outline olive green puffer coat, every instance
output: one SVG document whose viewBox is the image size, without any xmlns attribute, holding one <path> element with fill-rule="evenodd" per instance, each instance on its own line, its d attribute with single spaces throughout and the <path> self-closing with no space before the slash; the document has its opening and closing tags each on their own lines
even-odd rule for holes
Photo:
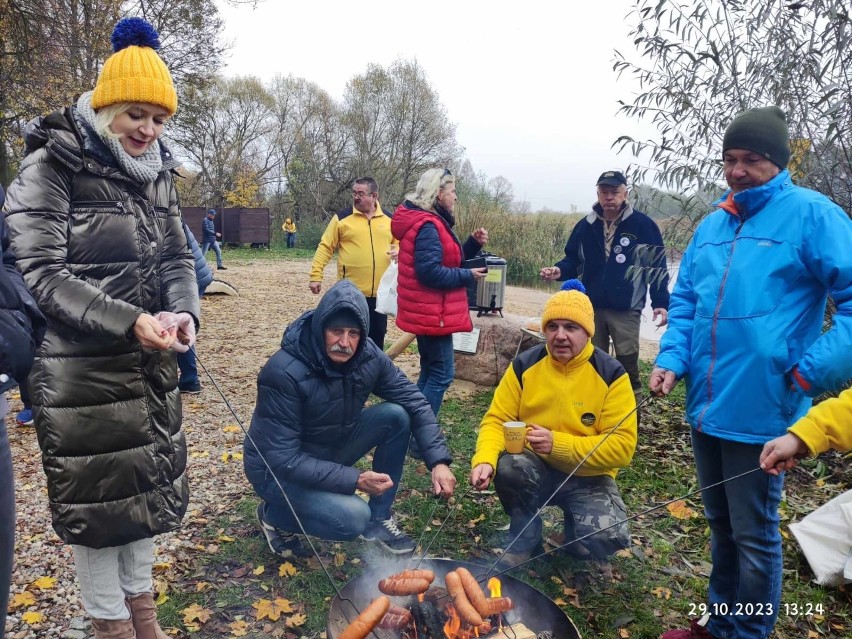
<svg viewBox="0 0 852 639">
<path fill-rule="evenodd" d="M 126 177 L 100 139 L 67 108 L 33 122 L 25 133 L 26 153 L 19 174 L 9 188 L 6 207 L 11 243 L 26 281 L 49 325 L 29 378 L 36 428 L 42 452 L 54 529 L 65 542 L 96 548 L 121 545 L 177 528 L 187 508 L 186 443 L 181 428 L 181 405 L 174 352 L 144 350 L 134 337 L 133 326 L 140 313 L 187 312 L 199 318 L 199 303 L 192 256 L 188 248 L 171 173 L 171 156 L 164 151 L 164 169 L 153 183 L 139 186 Z"/>
</svg>

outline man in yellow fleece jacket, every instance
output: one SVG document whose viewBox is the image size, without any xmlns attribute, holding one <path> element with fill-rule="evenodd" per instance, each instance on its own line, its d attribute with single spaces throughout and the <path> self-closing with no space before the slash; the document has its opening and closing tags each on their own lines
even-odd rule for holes
<svg viewBox="0 0 852 639">
<path fill-rule="evenodd" d="M 318 244 L 311 268 L 309 286 L 312 293 L 320 294 L 324 270 L 336 251 L 338 278 L 351 280 L 366 297 L 369 310 L 369 336 L 383 351 L 387 325 L 387 316 L 376 311 L 376 299 L 379 282 L 398 251 L 398 243 L 391 233 L 391 213 L 383 210 L 378 200 L 378 185 L 374 178 L 367 176 L 355 180 L 352 187 L 353 206 L 345 207 L 332 217 Z"/>
<path fill-rule="evenodd" d="M 840 451 L 852 450 L 852 389 L 847 389 L 837 397 L 826 400 L 813 407 L 800 419 L 789 428 L 786 434 L 766 443 L 760 457 L 761 466 L 768 474 L 777 475 L 796 466 L 798 459 L 809 455 L 815 455 L 833 449 Z"/>
<path fill-rule="evenodd" d="M 561 488 L 551 503 L 563 509 L 566 541 L 592 534 L 625 519 L 627 513 L 614 479 L 619 468 L 630 463 L 637 443 L 636 403 L 628 374 L 619 362 L 590 343 L 595 328 L 593 307 L 579 280 L 569 280 L 546 302 L 541 323 L 546 342 L 519 355 L 505 373 L 480 427 L 470 480 L 479 491 L 487 488 L 493 478 L 495 489 L 510 520 L 510 539 L 514 539 L 568 474 L 577 469 L 575 475 Z M 602 559 L 629 545 L 628 528 L 626 522 L 567 547 L 568 551 L 581 559 Z M 532 522 L 500 560 L 505 568 L 525 562 L 541 545 L 542 523 L 539 516 Z M 503 422 L 520 421 L 527 423 L 527 444 L 519 455 L 505 452 Z M 578 469 L 578 464 L 599 444 L 601 444 Z"/>
</svg>

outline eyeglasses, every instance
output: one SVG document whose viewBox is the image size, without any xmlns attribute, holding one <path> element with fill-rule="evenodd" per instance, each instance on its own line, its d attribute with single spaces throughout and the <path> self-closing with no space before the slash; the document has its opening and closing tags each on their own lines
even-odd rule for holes
<svg viewBox="0 0 852 639">
<path fill-rule="evenodd" d="M 372 192 L 366 191 L 356 191 L 354 190 L 350 192 L 353 197 L 364 197 L 370 195 L 372 195 Z"/>
<path fill-rule="evenodd" d="M 453 176 L 452 175 L 451 171 L 447 168 L 445 168 L 442 177 L 451 176 Z"/>
</svg>

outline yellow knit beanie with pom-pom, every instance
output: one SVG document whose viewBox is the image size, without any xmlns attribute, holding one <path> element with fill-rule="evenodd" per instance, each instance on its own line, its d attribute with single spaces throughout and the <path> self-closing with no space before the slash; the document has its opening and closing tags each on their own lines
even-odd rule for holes
<svg viewBox="0 0 852 639">
<path fill-rule="evenodd" d="M 150 24 L 141 18 L 136 17 L 119 20 L 114 29 L 111 40 L 115 53 L 107 59 L 101 71 L 92 96 L 92 108 L 96 110 L 109 105 L 126 102 L 151 104 L 163 107 L 172 115 L 177 109 L 177 94 L 168 69 L 156 51 L 160 46 L 158 33 Z"/>
<path fill-rule="evenodd" d="M 590 300 L 586 293 L 583 285 L 579 280 L 574 279 L 565 281 L 560 290 L 548 299 L 545 305 L 541 321 L 541 329 L 543 333 L 548 322 L 558 319 L 571 321 L 582 327 L 591 337 L 595 333 L 594 311 Z"/>
</svg>

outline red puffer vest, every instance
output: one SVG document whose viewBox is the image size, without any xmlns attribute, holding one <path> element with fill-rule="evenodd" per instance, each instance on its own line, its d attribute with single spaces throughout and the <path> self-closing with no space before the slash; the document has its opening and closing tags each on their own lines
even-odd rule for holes
<svg viewBox="0 0 852 639">
<path fill-rule="evenodd" d="M 460 332 L 470 332 L 472 328 L 466 288 L 440 289 L 427 286 L 418 281 L 415 271 L 415 240 L 420 229 L 426 221 L 433 223 L 438 231 L 442 249 L 442 264 L 449 268 L 460 268 L 462 261 L 462 248 L 452 230 L 440 216 L 432 212 L 416 208 L 409 208 L 402 204 L 397 207 L 392 220 L 392 233 L 399 241 L 398 305 L 396 324 L 402 330 L 418 335 L 440 336 Z"/>
</svg>

